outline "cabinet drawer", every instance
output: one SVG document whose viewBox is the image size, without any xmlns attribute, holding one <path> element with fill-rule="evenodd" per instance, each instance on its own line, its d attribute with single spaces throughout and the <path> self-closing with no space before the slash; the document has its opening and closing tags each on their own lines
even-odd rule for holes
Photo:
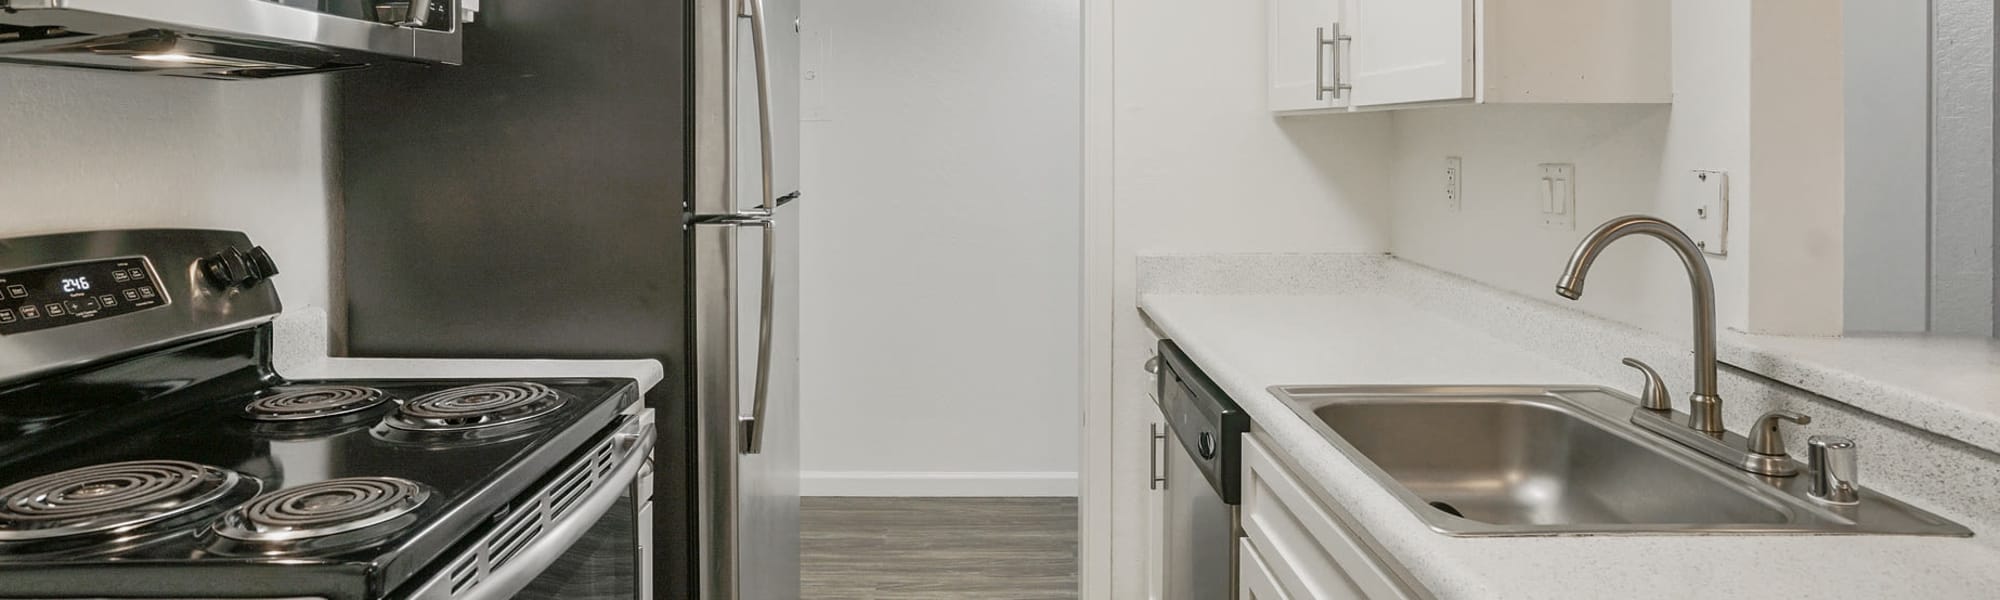
<svg viewBox="0 0 2000 600">
<path fill-rule="evenodd" d="M 1253 435 L 1243 439 L 1243 499 L 1240 518 L 1247 542 L 1288 597 L 1322 599 L 1366 598 L 1371 599 L 1407 599 L 1415 597 L 1380 557 L 1308 490 L 1298 478 L 1270 453 L 1261 436 Z"/>
<path fill-rule="evenodd" d="M 1236 600 L 1293 600 L 1286 592 L 1248 539 L 1239 539 L 1238 587 Z"/>
</svg>

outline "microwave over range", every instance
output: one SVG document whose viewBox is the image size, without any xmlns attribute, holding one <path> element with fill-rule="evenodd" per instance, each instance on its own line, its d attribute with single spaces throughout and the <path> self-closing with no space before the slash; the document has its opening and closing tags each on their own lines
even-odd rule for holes
<svg viewBox="0 0 2000 600">
<path fill-rule="evenodd" d="M 477 9 L 478 0 L 0 0 L 0 62 L 81 68 L 208 79 L 252 79 L 353 69 L 383 62 L 460 64 L 462 29 Z"/>
</svg>

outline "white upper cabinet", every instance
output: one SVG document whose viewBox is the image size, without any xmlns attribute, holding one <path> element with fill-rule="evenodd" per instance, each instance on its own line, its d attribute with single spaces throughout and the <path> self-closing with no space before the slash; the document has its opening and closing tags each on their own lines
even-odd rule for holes
<svg viewBox="0 0 2000 600">
<path fill-rule="evenodd" d="M 1474 0 L 1352 0 L 1354 26 L 1351 31 L 1352 77 L 1346 83 L 1352 86 L 1353 102 L 1357 107 L 1472 99 L 1474 95 Z"/>
<path fill-rule="evenodd" d="M 1269 109 L 1282 114 L 1364 111 L 1472 103 L 1671 103 L 1670 0 L 1266 0 L 1269 22 Z"/>
<path fill-rule="evenodd" d="M 1277 112 L 1300 111 L 1320 111 L 1347 107 L 1349 91 L 1334 85 L 1346 66 L 1346 44 L 1340 40 L 1345 30 L 1342 0 L 1270 0 L 1267 8 L 1268 28 L 1268 53 L 1267 72 L 1269 109 Z"/>
</svg>

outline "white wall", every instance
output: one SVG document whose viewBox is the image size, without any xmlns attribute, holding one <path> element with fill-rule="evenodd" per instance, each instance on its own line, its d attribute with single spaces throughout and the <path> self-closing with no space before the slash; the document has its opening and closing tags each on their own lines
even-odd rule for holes
<svg viewBox="0 0 2000 600">
<path fill-rule="evenodd" d="M 1928 3 L 1905 0 L 1844 0 L 1846 129 L 1846 329 L 1855 332 L 1923 332 L 1927 326 L 1929 196 L 1930 12 Z"/>
<path fill-rule="evenodd" d="M 804 88 L 809 119 L 802 130 L 802 316 L 803 492 L 809 495 L 1075 495 L 1078 465 L 1080 280 L 1079 4 L 1074 0 L 807 0 L 802 7 L 809 75 Z M 813 56 L 820 38 L 826 54 Z"/>
<path fill-rule="evenodd" d="M 1746 202 L 1751 217 L 1744 238 L 1753 251 L 1748 255 L 1746 332 L 1784 335 L 1837 336 L 1843 333 L 1845 171 L 1845 130 L 1842 58 L 1843 48 L 1841 3 L 1822 0 L 1762 0 L 1751 3 L 1750 170 Z"/>
<path fill-rule="evenodd" d="M 1995 207 L 1994 158 L 1995 7 L 1993 0 L 1934 0 L 1932 117 L 1934 129 L 1932 142 L 1931 317 L 1931 329 L 1941 333 L 1991 335 L 1994 330 L 1995 265 L 1993 256 Z"/>
<path fill-rule="evenodd" d="M 153 227 L 187 227 L 243 230 L 270 251 L 284 272 L 275 281 L 289 310 L 327 305 L 329 249 L 320 84 L 315 78 L 222 82 L 0 65 L 0 141 L 10 158 L 0 161 L 1 204 L 0 237 L 75 230 Z"/>
<path fill-rule="evenodd" d="M 1100 565 L 1107 550 L 1111 563 L 1110 598 L 1144 598 L 1149 424 L 1160 418 L 1145 394 L 1148 381 L 1141 369 L 1155 342 L 1136 310 L 1134 256 L 1144 253 L 1309 252 L 1383 252 L 1389 249 L 1388 152 L 1391 140 L 1387 115 L 1347 115 L 1334 118 L 1273 119 L 1265 99 L 1266 25 L 1263 2 L 1209 2 L 1190 0 L 1113 0 L 1110 22 L 1092 26 L 1091 36 L 1109 36 L 1112 56 L 1110 98 L 1093 97 L 1091 107 L 1108 101 L 1110 128 L 1110 182 L 1091 182 L 1094 190 L 1108 185 L 1114 210 L 1112 396 L 1088 401 L 1109 403 L 1111 473 L 1099 477 L 1109 478 L 1111 548 L 1085 547 L 1086 560 Z M 1100 597 L 1105 581 L 1091 579 L 1086 597 Z"/>
<path fill-rule="evenodd" d="M 1396 113 L 1394 252 L 1399 256 L 1537 298 L 1560 301 L 1551 290 L 1576 242 L 1599 222 L 1634 212 L 1660 215 L 1685 226 L 1692 218 L 1693 170 L 1720 170 L 1730 173 L 1732 193 L 1728 256 L 1709 258 L 1717 283 L 1718 319 L 1727 327 L 1746 328 L 1750 142 L 1750 22 L 1748 5 L 1734 0 L 1677 0 L 1672 7 L 1674 106 L 1483 106 Z M 1612 246 L 1594 267 L 1580 309 L 1671 335 L 1689 336 L 1690 296 L 1686 274 L 1674 254 L 1653 240 L 1635 239 Z M 1537 213 L 1536 164 L 1547 162 L 1576 163 L 1576 229 L 1543 229 Z M 1462 213 L 1447 213 L 1437 193 L 1444 156 L 1462 156 L 1464 168 Z"/>
<path fill-rule="evenodd" d="M 1536 298 L 1562 302 L 1553 292 L 1555 281 L 1580 238 L 1598 223 L 1629 213 L 1671 214 L 1681 206 L 1669 201 L 1661 188 L 1675 184 L 1667 159 L 1669 131 L 1677 124 L 1672 109 L 1664 106 L 1477 106 L 1403 112 L 1395 116 L 1394 210 L 1392 248 L 1402 258 L 1477 279 Z M 1686 336 L 1690 314 L 1687 277 L 1674 253 L 1654 240 L 1639 238 L 1613 245 L 1593 268 L 1581 307 L 1606 316 Z M 1576 226 L 1572 229 L 1543 228 L 1539 210 L 1539 163 L 1575 163 Z M 1462 209 L 1449 213 L 1442 194 L 1442 169 L 1446 156 L 1462 157 Z M 1741 315 L 1740 295 L 1718 293 L 1720 314 Z M 1690 156 L 1686 168 L 1740 169 Z M 1719 279 L 1730 258 L 1712 261 Z"/>
<path fill-rule="evenodd" d="M 1837 4 L 1772 0 L 1754 5 L 1733 0 L 1677 0 L 1672 7 L 1674 104 L 1670 106 L 1484 106 L 1396 112 L 1392 251 L 1399 256 L 1537 298 L 1558 300 L 1550 288 L 1579 239 L 1599 223 L 1623 214 L 1653 214 L 1690 229 L 1695 225 L 1696 169 L 1728 172 L 1730 201 L 1727 255 L 1707 258 L 1716 280 L 1717 317 L 1722 326 L 1748 331 L 1814 335 L 1838 334 L 1841 326 L 1842 132 Z M 1691 332 L 1689 279 L 1675 254 L 1653 240 L 1637 239 L 1613 245 L 1594 268 L 1584 297 L 1577 308 L 1683 338 Z M 1538 218 L 1537 163 L 1568 162 L 1576 164 L 1576 224 L 1572 230 L 1545 229 Z M 1463 210 L 1450 214 L 1441 197 L 1441 170 L 1446 155 L 1464 159 Z"/>
</svg>

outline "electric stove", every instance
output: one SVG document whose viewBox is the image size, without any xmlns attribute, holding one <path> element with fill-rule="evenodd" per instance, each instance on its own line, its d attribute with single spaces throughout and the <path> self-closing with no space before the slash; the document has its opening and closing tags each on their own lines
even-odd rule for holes
<svg viewBox="0 0 2000 600">
<path fill-rule="evenodd" d="M 559 597 L 611 586 L 619 597 L 641 597 L 650 584 L 643 529 L 633 526 L 649 507 L 652 424 L 634 380 L 528 377 L 505 379 L 289 380 L 271 366 L 277 263 L 240 233 L 188 230 L 140 230 L 65 234 L 0 241 L 0 598 L 197 597 L 334 599 Z M 574 575 L 557 568 L 594 532 L 629 550 L 631 569 L 609 578 Z"/>
</svg>

